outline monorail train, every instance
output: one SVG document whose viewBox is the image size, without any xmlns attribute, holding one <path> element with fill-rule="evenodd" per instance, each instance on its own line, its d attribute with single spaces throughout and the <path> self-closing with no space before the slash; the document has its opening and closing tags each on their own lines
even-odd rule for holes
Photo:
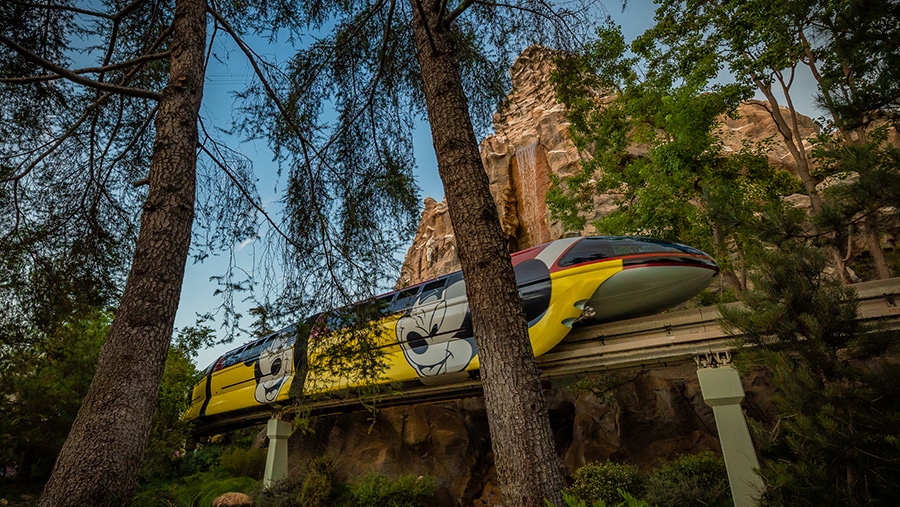
<svg viewBox="0 0 900 507">
<path fill-rule="evenodd" d="M 512 254 L 512 261 L 529 328 L 530 339 L 536 358 L 550 350 L 566 336 L 576 321 L 584 318 L 603 322 L 657 313 L 683 302 L 705 289 L 719 273 L 716 262 L 702 251 L 679 244 L 638 237 L 597 237 L 561 239 Z M 303 392 L 325 392 L 353 386 L 357 380 L 325 373 L 323 352 L 329 340 L 350 340 L 333 314 L 320 314 L 305 325 L 289 327 L 227 352 L 204 370 L 202 379 L 193 389 L 191 404 L 183 418 L 202 422 L 287 401 L 298 365 L 305 364 L 308 371 Z M 377 332 L 378 347 L 385 368 L 379 377 L 382 382 L 428 381 L 442 375 L 479 369 L 479 360 L 461 272 L 457 272 L 386 294 L 365 304 L 378 308 L 370 324 Z M 309 347 L 298 347 L 298 333 L 307 333 L 299 338 Z"/>
</svg>

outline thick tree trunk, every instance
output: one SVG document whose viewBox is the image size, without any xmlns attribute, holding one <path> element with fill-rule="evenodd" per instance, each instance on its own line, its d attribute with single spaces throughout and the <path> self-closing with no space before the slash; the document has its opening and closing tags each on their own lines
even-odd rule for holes
<svg viewBox="0 0 900 507">
<path fill-rule="evenodd" d="M 131 269 L 115 319 L 101 351 L 95 376 L 40 500 L 41 506 L 115 506 L 127 504 L 134 491 L 140 471 L 178 305 L 192 227 L 195 191 L 196 146 L 198 141 L 197 118 L 202 95 L 206 25 L 204 0 L 176 0 L 169 84 L 163 94 L 155 121 L 156 139 L 149 174 L 149 192 L 142 212 L 140 232 Z"/>
<path fill-rule="evenodd" d="M 545 506 L 545 498 L 562 506 L 562 476 L 554 445 L 538 371 L 528 337 L 528 330 L 506 244 L 480 156 L 461 82 L 459 67 L 450 29 L 439 22 L 443 2 L 436 0 L 411 0 L 414 16 L 414 31 L 421 69 L 427 107 L 439 169 L 457 242 L 481 365 L 484 393 L 496 467 L 505 506 Z"/>
</svg>

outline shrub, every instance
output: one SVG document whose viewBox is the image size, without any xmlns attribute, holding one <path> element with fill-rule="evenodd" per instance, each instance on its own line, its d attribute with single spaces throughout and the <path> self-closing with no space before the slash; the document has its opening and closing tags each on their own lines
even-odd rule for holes
<svg viewBox="0 0 900 507">
<path fill-rule="evenodd" d="M 367 507 L 415 507 L 424 506 L 433 499 L 437 491 L 437 486 L 433 477 L 429 476 L 402 475 L 396 478 L 392 478 L 375 474 L 370 474 L 349 485 L 350 506 Z"/>
<path fill-rule="evenodd" d="M 671 462 L 664 464 L 651 475 L 647 482 L 645 498 L 650 504 L 662 507 L 673 507 L 687 505 L 703 505 L 721 507 L 732 505 L 727 473 L 723 460 L 711 452 L 704 452 L 696 455 L 684 455 Z"/>
<path fill-rule="evenodd" d="M 300 497 L 300 507 L 325 507 L 331 505 L 330 498 L 332 490 L 332 478 L 326 474 L 318 471 L 314 471 L 307 475 L 302 485 Z"/>
<path fill-rule="evenodd" d="M 623 490 L 619 489 L 618 492 L 623 501 L 614 504 L 614 507 L 650 507 L 650 504 L 642 500 L 635 499 L 635 498 Z M 567 493 L 564 493 L 564 499 L 566 503 L 566 507 L 610 507 L 602 500 L 595 500 L 590 506 L 583 500 L 577 498 Z M 554 507 L 551 502 L 546 501 L 548 507 Z"/>
<path fill-rule="evenodd" d="M 204 472 L 180 479 L 176 484 L 159 484 L 146 486 L 138 492 L 129 504 L 132 507 L 197 507 L 211 505 L 213 499 L 226 492 L 241 492 L 251 490 L 256 486 L 256 481 L 247 477 L 222 477 L 218 472 Z"/>
<path fill-rule="evenodd" d="M 575 499 L 581 500 L 590 505 L 601 500 L 605 505 L 618 505 L 623 497 L 618 490 L 640 497 L 644 490 L 644 481 L 639 471 L 634 465 L 618 464 L 607 461 L 606 463 L 599 462 L 586 465 L 576 470 L 573 475 L 574 481 L 572 485 L 566 492 Z"/>
<path fill-rule="evenodd" d="M 219 462 L 223 470 L 234 476 L 244 476 L 256 479 L 261 479 L 265 471 L 266 451 L 262 449 L 234 447 L 220 456 Z"/>
<path fill-rule="evenodd" d="M 256 492 L 255 499 L 258 507 L 321 507 L 334 505 L 335 487 L 333 480 L 333 466 L 324 460 L 318 460 L 309 464 L 305 471 L 294 473 L 283 480 L 276 483 L 269 488 Z"/>
</svg>

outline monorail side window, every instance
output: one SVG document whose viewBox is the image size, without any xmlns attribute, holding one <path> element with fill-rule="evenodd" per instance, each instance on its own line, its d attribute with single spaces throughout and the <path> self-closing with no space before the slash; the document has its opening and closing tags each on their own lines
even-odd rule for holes
<svg viewBox="0 0 900 507">
<path fill-rule="evenodd" d="M 249 344 L 242 347 L 229 352 L 223 357 L 222 364 L 222 368 L 226 368 L 238 363 L 242 361 L 240 359 L 243 352 L 248 348 Z"/>
<path fill-rule="evenodd" d="M 422 294 L 425 294 L 429 292 L 441 289 L 444 287 L 447 279 L 447 277 L 443 277 L 432 281 L 425 284 L 422 288 Z"/>
<path fill-rule="evenodd" d="M 610 242 L 614 251 L 616 256 L 626 255 L 656 253 L 690 253 L 695 254 L 700 252 L 692 248 L 673 243 L 665 242 L 648 238 L 623 238 Z"/>
<path fill-rule="evenodd" d="M 614 252 L 610 245 L 611 241 L 609 239 L 601 237 L 586 237 L 572 246 L 558 263 L 559 267 L 566 267 L 590 262 L 594 262 L 614 256 Z"/>
<path fill-rule="evenodd" d="M 391 305 L 391 312 L 401 311 L 407 309 L 413 304 L 421 286 L 417 285 L 398 292 L 396 298 Z"/>
<path fill-rule="evenodd" d="M 241 354 L 240 361 L 247 363 L 254 361 L 260 354 L 272 341 L 278 334 L 274 333 L 256 341 Z"/>
</svg>

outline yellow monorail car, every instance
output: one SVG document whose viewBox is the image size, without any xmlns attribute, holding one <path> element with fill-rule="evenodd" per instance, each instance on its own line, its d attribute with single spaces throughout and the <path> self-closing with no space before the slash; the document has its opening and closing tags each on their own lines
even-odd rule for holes
<svg viewBox="0 0 900 507">
<path fill-rule="evenodd" d="M 318 316 L 301 325 L 288 327 L 225 353 L 204 371 L 202 380 L 194 387 L 191 405 L 183 417 L 187 420 L 209 421 L 287 401 L 297 372 L 308 370 L 303 392 L 324 392 L 359 385 L 360 381 L 352 372 L 364 370 L 369 359 L 362 355 L 340 374 L 330 373 L 328 352 L 353 339 L 353 332 L 369 333 L 383 367 L 378 382 L 426 380 L 446 374 L 479 369 L 479 363 L 461 271 L 413 286 L 396 291 L 348 309 L 348 315 L 364 308 L 374 309 L 368 327 L 356 328 L 340 321 L 341 312 Z M 575 321 L 585 316 L 601 322 L 657 313 L 691 298 L 710 284 L 718 273 L 718 266 L 709 255 L 687 246 L 638 237 L 589 237 L 560 239 L 511 255 L 519 290 L 528 322 L 530 339 L 536 358 L 550 350 L 567 335 Z"/>
</svg>

